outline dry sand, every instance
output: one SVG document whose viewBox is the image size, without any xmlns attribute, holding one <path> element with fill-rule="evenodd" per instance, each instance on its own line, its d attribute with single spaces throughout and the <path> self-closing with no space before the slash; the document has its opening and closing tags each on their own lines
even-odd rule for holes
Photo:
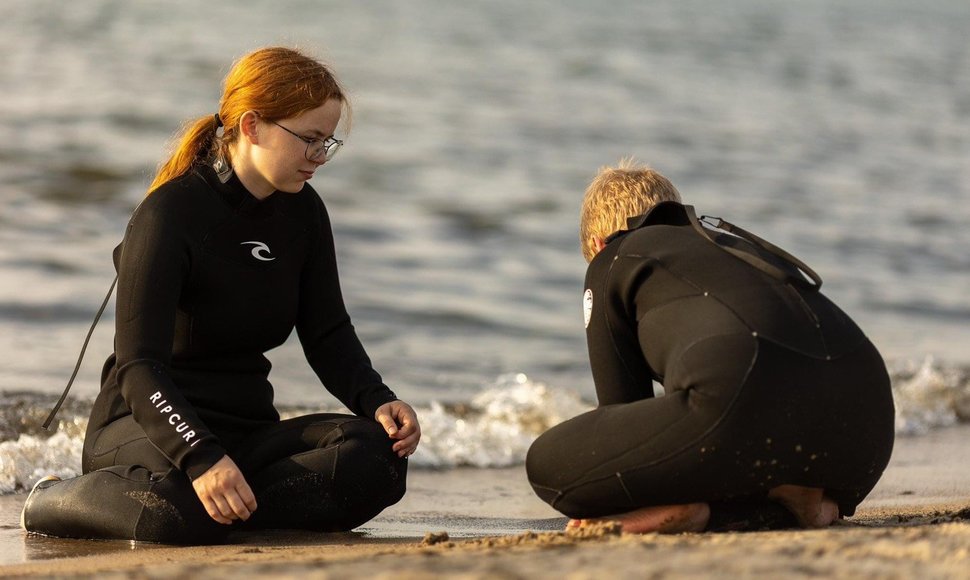
<svg viewBox="0 0 970 580">
<path fill-rule="evenodd" d="M 970 444 L 970 428 L 962 427 L 899 442 L 887 475 L 854 517 L 824 530 L 673 535 L 625 535 L 609 525 L 579 533 L 551 532 L 522 532 L 462 539 L 432 534 L 425 537 L 377 537 L 352 533 L 319 535 L 281 533 L 249 536 L 232 545 L 201 547 L 142 547 L 132 550 L 119 549 L 118 543 L 104 543 L 103 554 L 86 544 L 85 555 L 43 560 L 43 540 L 30 543 L 39 552 L 28 555 L 27 562 L 0 567 L 0 577 L 197 578 L 436 578 L 816 578 L 970 578 Z M 432 519 L 418 520 L 431 532 L 436 532 Z"/>
</svg>

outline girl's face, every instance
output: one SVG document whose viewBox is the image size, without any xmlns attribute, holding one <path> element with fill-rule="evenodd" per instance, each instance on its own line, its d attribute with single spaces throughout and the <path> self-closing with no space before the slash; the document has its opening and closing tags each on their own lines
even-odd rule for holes
<svg viewBox="0 0 970 580">
<path fill-rule="evenodd" d="M 257 138 L 249 149 L 247 167 L 235 167 L 247 188 L 256 197 L 263 198 L 276 191 L 295 193 L 301 191 L 306 181 L 313 177 L 315 170 L 326 162 L 323 156 L 315 161 L 308 160 L 306 156 L 307 144 L 302 138 L 323 140 L 332 137 L 341 117 L 342 105 L 337 99 L 331 99 L 319 107 L 304 112 L 297 116 L 273 122 L 260 118 L 256 120 Z"/>
</svg>

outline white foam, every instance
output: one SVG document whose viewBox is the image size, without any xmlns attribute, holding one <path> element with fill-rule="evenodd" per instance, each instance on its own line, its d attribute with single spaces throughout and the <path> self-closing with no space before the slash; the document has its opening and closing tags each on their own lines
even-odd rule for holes
<svg viewBox="0 0 970 580">
<path fill-rule="evenodd" d="M 455 404 L 443 404 L 436 401 L 416 406 L 422 429 L 421 444 L 411 459 L 413 467 L 446 468 L 462 466 L 497 468 L 521 464 L 535 438 L 552 426 L 593 408 L 578 393 L 567 388 L 553 387 L 531 379 L 522 372 L 500 376 L 469 400 Z M 930 356 L 919 362 L 911 361 L 899 364 L 892 370 L 897 434 L 915 436 L 962 422 L 970 422 L 970 374 L 966 369 L 940 364 Z M 0 495 L 29 489 L 35 481 L 48 474 L 71 478 L 80 473 L 80 459 L 86 418 L 79 416 L 72 419 L 62 417 L 58 433 L 49 438 L 21 434 L 18 439 L 0 442 Z M 299 408 L 282 412 L 284 418 L 322 411 L 350 413 L 344 408 L 320 409 Z"/>
<path fill-rule="evenodd" d="M 30 489 L 36 481 L 47 475 L 54 475 L 63 478 L 73 477 L 81 473 L 81 461 L 82 437 L 72 437 L 62 433 L 57 433 L 49 438 L 40 438 L 29 435 L 22 435 L 15 441 L 0 442 L 0 495 Z"/>
<path fill-rule="evenodd" d="M 538 435 L 560 422 L 590 409 L 575 392 L 563 389 L 552 389 L 541 383 L 530 380 L 525 374 L 518 373 L 500 376 L 495 384 L 476 395 L 467 408 L 449 410 L 439 403 L 433 401 L 429 409 L 418 409 L 422 430 L 421 444 L 411 460 L 416 466 L 439 467 L 472 466 L 481 468 L 510 466 L 523 462 L 528 448 Z"/>
<path fill-rule="evenodd" d="M 970 421 L 970 385 L 965 372 L 960 369 L 940 365 L 931 356 L 926 358 L 918 366 L 912 362 L 905 363 L 893 372 L 894 382 L 893 390 L 896 409 L 896 432 L 901 435 L 922 435 L 933 429 L 951 426 L 961 421 Z"/>
</svg>

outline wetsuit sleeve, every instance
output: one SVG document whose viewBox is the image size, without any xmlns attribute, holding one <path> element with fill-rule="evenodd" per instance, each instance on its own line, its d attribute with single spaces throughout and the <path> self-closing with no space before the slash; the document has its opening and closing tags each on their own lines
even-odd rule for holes
<svg viewBox="0 0 970 580">
<path fill-rule="evenodd" d="M 632 402 L 653 396 L 652 380 L 654 374 L 644 357 L 638 337 L 635 298 L 637 291 L 650 272 L 650 263 L 617 256 L 619 241 L 610 244 L 591 262 L 586 275 L 584 303 L 588 310 L 589 320 L 586 329 L 591 368 L 599 406 Z"/>
<path fill-rule="evenodd" d="M 226 453 L 171 379 L 169 371 L 172 355 L 176 311 L 183 284 L 189 272 L 189 246 L 182 215 L 192 210 L 161 198 L 165 192 L 157 191 L 144 201 L 132 217 L 118 261 L 118 286 L 115 345 L 120 391 L 134 418 L 154 445 L 178 468 L 194 479 L 203 473 Z"/>
<path fill-rule="evenodd" d="M 301 277 L 300 302 L 297 326 L 298 335 L 309 363 L 326 388 L 354 413 L 372 419 L 377 408 L 383 404 L 398 399 L 384 383 L 380 375 L 373 367 L 354 329 L 344 303 L 340 287 L 330 220 L 322 201 L 314 194 L 317 222 L 313 231 L 311 243 L 313 247 Z"/>
</svg>

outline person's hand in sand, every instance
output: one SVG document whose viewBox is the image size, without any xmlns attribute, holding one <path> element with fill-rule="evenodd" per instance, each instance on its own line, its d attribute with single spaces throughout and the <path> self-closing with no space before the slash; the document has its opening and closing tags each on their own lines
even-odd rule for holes
<svg viewBox="0 0 970 580">
<path fill-rule="evenodd" d="M 391 448 L 400 457 L 407 457 L 414 453 L 420 440 L 421 432 L 416 413 L 410 405 L 400 400 L 395 400 L 380 406 L 375 413 L 375 419 L 383 426 L 389 437 L 396 440 Z"/>
<path fill-rule="evenodd" d="M 231 524 L 236 520 L 248 520 L 257 507 L 256 499 L 243 474 L 229 456 L 226 455 L 191 483 L 197 495 L 212 519 L 222 524 Z"/>
</svg>

